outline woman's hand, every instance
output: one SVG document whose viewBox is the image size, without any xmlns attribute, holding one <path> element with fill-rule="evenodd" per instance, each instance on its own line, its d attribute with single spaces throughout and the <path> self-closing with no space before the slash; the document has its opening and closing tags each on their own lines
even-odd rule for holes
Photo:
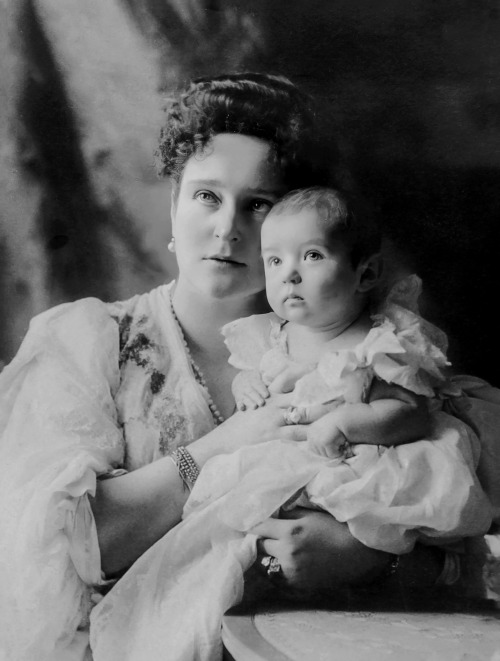
<svg viewBox="0 0 500 661">
<path fill-rule="evenodd" d="M 288 512 L 283 512 L 281 519 L 269 519 L 251 530 L 262 538 L 258 542 L 259 556 L 256 562 L 260 563 L 263 556 L 268 555 L 275 557 L 281 566 L 281 572 L 274 578 L 268 578 L 284 588 L 285 593 L 298 599 L 307 599 L 319 594 L 334 594 L 340 585 L 368 582 L 384 570 L 391 558 L 388 554 L 366 547 L 351 535 L 346 524 L 340 523 L 329 514 L 302 508 L 296 508 Z"/>
<path fill-rule="evenodd" d="M 254 410 L 238 411 L 215 429 L 205 436 L 189 445 L 189 451 L 198 465 L 202 467 L 208 459 L 219 454 L 231 453 L 245 446 L 276 440 L 305 441 L 306 437 L 307 425 L 287 425 L 284 416 L 286 409 L 269 400 L 265 406 Z M 288 399 L 282 403 L 287 407 L 289 395 L 281 395 Z"/>
<path fill-rule="evenodd" d="M 265 407 L 243 412 L 238 411 L 224 423 L 225 431 L 231 431 L 231 439 L 230 446 L 226 451 L 233 451 L 240 447 L 279 439 L 283 440 L 306 441 L 307 425 L 286 425 L 285 416 L 286 407 L 277 406 L 275 402 L 268 401 Z"/>
</svg>

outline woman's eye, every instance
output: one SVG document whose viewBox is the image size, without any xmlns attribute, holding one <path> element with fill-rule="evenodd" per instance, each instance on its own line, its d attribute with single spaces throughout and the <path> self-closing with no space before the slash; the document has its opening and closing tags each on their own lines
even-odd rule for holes
<svg viewBox="0 0 500 661">
<path fill-rule="evenodd" d="M 208 191 L 200 191 L 195 194 L 195 198 L 199 200 L 201 202 L 205 204 L 213 204 L 217 203 L 218 200 L 216 196 L 212 193 Z"/>
<path fill-rule="evenodd" d="M 317 251 L 309 251 L 305 256 L 305 260 L 314 261 L 318 261 L 322 259 L 323 259 L 323 255 Z"/>
<path fill-rule="evenodd" d="M 273 203 L 268 200 L 261 199 L 257 199 L 252 201 L 250 207 L 253 212 L 259 213 L 263 213 L 267 214 L 271 210 Z"/>
</svg>

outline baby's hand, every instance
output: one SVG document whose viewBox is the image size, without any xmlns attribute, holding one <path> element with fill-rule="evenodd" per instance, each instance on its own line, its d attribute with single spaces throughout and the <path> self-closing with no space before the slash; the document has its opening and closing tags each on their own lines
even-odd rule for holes
<svg viewBox="0 0 500 661">
<path fill-rule="evenodd" d="M 236 404 L 238 410 L 243 411 L 250 409 L 255 409 L 265 405 L 265 401 L 270 395 L 269 390 L 262 380 L 257 370 L 246 370 L 238 373 L 234 379 L 232 385 L 232 391 Z"/>
<path fill-rule="evenodd" d="M 346 456 L 346 449 L 349 445 L 345 436 L 340 430 L 335 423 L 335 411 L 323 416 L 308 426 L 307 433 L 307 438 L 308 444 L 311 450 L 316 453 L 327 458 L 337 458 Z"/>
</svg>

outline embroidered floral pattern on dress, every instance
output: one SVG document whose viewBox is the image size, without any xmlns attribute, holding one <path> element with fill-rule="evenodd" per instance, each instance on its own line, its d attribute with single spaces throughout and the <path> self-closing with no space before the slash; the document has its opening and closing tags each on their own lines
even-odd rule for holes
<svg viewBox="0 0 500 661">
<path fill-rule="evenodd" d="M 187 439 L 187 434 L 188 426 L 186 417 L 180 414 L 176 410 L 176 401 L 167 397 L 162 400 L 162 407 L 155 410 L 155 418 L 160 424 L 159 449 L 163 456 L 169 455 L 176 450 L 178 446 L 183 444 L 183 439 Z"/>
</svg>

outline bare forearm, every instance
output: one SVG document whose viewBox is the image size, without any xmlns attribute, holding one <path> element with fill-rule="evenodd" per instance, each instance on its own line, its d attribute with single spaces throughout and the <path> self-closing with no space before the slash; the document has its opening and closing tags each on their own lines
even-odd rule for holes
<svg viewBox="0 0 500 661">
<path fill-rule="evenodd" d="M 176 467 L 170 458 L 166 457 L 120 477 L 99 481 L 95 497 L 91 503 L 97 527 L 103 572 L 113 574 L 128 567 L 151 546 L 181 520 L 183 508 L 189 494 L 180 477 Z M 211 457 L 227 451 L 233 435 L 230 426 L 221 426 L 203 438 L 190 444 L 189 451 L 200 468 Z"/>
<path fill-rule="evenodd" d="M 122 476 L 99 482 L 96 495 L 91 503 L 97 527 L 103 570 L 110 575 L 127 568 L 152 545 L 180 521 L 188 493 L 171 458 L 166 457 Z M 283 416 L 280 410 L 270 406 L 256 411 L 237 413 L 208 434 L 189 445 L 189 451 L 200 469 L 211 457 L 234 451 L 243 445 L 270 440 L 278 436 L 278 423 L 283 423 Z"/>
<path fill-rule="evenodd" d="M 184 504 L 188 494 L 173 462 L 168 458 L 163 458 L 149 465 L 120 477 L 99 481 L 95 497 L 91 503 L 96 523 L 101 554 L 102 569 L 107 574 L 113 574 L 129 566 L 163 535 L 180 521 Z"/>
</svg>

